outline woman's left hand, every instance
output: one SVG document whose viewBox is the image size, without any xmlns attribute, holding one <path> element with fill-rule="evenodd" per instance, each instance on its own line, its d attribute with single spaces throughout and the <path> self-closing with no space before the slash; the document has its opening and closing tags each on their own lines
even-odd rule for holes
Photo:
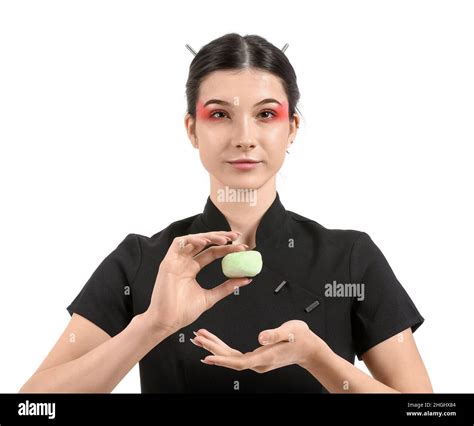
<svg viewBox="0 0 474 426">
<path fill-rule="evenodd" d="M 202 361 L 207 364 L 221 366 L 237 370 L 250 369 L 259 373 L 270 371 L 278 368 L 294 364 L 305 366 L 312 355 L 316 356 L 319 349 L 326 345 L 324 341 L 311 331 L 304 321 L 296 320 L 291 320 L 274 329 L 265 330 L 260 333 L 258 339 L 261 346 L 253 351 L 244 354 L 237 350 L 230 347 L 216 336 L 205 329 L 200 329 L 192 341 L 196 345 L 204 348 L 213 354 L 205 357 Z"/>
</svg>

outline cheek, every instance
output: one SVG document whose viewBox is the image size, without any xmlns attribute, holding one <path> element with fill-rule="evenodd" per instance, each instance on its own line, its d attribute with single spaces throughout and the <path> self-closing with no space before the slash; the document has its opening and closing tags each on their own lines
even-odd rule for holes
<svg viewBox="0 0 474 426">
<path fill-rule="evenodd" d="M 196 134 L 198 138 L 200 146 L 215 150 L 219 150 L 229 139 L 229 130 L 224 126 L 217 126 L 212 123 L 205 122 L 201 121 L 196 121 Z"/>
<path fill-rule="evenodd" d="M 273 121 L 273 123 L 266 125 L 261 128 L 261 132 L 259 136 L 260 140 L 265 147 L 265 149 L 270 149 L 274 151 L 284 150 L 286 146 L 288 139 L 288 124 L 286 121 L 278 122 Z"/>
<path fill-rule="evenodd" d="M 212 149 L 212 145 L 206 144 L 201 144 L 199 151 L 199 156 L 202 164 L 207 171 L 211 172 L 215 171 L 218 166 L 218 154 Z"/>
<path fill-rule="evenodd" d="M 273 166 L 279 167 L 285 158 L 288 140 L 288 130 L 286 125 L 283 122 L 281 126 L 273 126 L 272 125 L 273 129 L 267 131 L 265 137 L 262 137 L 261 142 L 262 149 L 266 152 L 269 164 Z"/>
<path fill-rule="evenodd" d="M 197 130 L 199 145 L 199 154 L 202 160 L 206 165 L 210 166 L 214 163 L 218 163 L 224 149 L 225 143 L 225 137 L 218 132 L 212 129 L 211 126 L 207 126 L 202 122 Z"/>
</svg>

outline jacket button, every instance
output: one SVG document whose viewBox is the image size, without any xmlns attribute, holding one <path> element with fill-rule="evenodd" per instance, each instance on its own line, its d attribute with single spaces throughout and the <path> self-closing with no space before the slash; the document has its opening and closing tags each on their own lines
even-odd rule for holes
<svg viewBox="0 0 474 426">
<path fill-rule="evenodd" d="M 316 300 L 307 307 L 306 306 L 305 311 L 309 313 L 310 312 L 314 309 L 320 304 L 318 300 Z"/>
<path fill-rule="evenodd" d="M 274 293 L 278 293 L 281 289 L 287 282 L 288 281 L 282 281 L 277 287 L 276 289 L 275 287 Z"/>
</svg>

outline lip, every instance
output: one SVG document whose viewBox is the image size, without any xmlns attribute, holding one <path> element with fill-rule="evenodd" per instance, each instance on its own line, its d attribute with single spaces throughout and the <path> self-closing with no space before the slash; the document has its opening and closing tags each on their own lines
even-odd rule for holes
<svg viewBox="0 0 474 426">
<path fill-rule="evenodd" d="M 242 158 L 240 159 L 232 160 L 228 162 L 230 164 L 235 168 L 239 170 L 251 170 L 257 167 L 257 166 L 262 162 L 257 160 L 248 158 Z"/>
<path fill-rule="evenodd" d="M 258 163 L 261 161 L 250 158 L 245 158 L 246 157 L 237 159 L 233 160 L 228 161 L 231 163 Z"/>
</svg>

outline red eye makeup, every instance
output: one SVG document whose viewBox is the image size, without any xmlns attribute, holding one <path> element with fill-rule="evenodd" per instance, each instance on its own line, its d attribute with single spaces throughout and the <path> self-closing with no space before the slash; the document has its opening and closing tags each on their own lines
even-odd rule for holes
<svg viewBox="0 0 474 426">
<path fill-rule="evenodd" d="M 288 111 L 288 103 L 286 101 L 280 104 L 277 103 L 274 108 L 273 108 L 259 112 L 259 117 L 266 112 L 270 112 L 270 116 L 262 117 L 262 121 L 281 121 L 288 120 L 289 116 Z M 220 120 L 226 117 L 216 117 L 212 115 L 221 111 L 205 104 L 201 101 L 198 101 L 196 105 L 196 113 L 197 117 L 201 120 L 209 121 L 216 121 Z M 226 112 L 222 111 L 223 114 L 227 114 Z M 219 101 L 220 104 L 225 102 Z"/>
<path fill-rule="evenodd" d="M 274 118 L 276 120 L 282 121 L 284 120 L 288 120 L 289 116 L 288 111 L 288 104 L 287 102 L 283 102 L 283 103 L 279 105 L 274 108 L 276 115 Z"/>
<path fill-rule="evenodd" d="M 204 105 L 202 101 L 198 101 L 196 106 L 196 110 L 197 118 L 198 118 L 202 120 L 206 120 L 210 118 L 209 116 L 210 114 L 210 110 L 208 107 L 204 107 Z"/>
</svg>

